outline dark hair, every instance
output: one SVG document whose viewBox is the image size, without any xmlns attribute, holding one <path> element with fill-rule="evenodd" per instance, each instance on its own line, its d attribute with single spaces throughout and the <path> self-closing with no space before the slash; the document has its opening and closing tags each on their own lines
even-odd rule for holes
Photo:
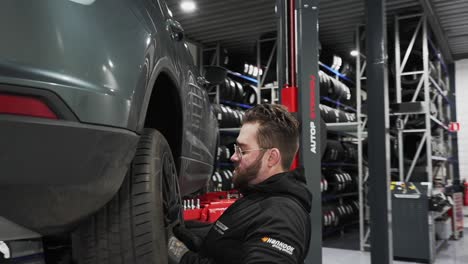
<svg viewBox="0 0 468 264">
<path fill-rule="evenodd" d="M 285 170 L 289 169 L 291 165 L 299 146 L 299 130 L 298 132 L 299 123 L 293 115 L 287 111 L 287 108 L 281 105 L 273 104 L 259 104 L 246 111 L 243 123 L 259 123 L 259 128 L 257 132 L 257 140 L 260 148 L 278 148 L 281 154 L 282 160 L 282 166 Z"/>
</svg>

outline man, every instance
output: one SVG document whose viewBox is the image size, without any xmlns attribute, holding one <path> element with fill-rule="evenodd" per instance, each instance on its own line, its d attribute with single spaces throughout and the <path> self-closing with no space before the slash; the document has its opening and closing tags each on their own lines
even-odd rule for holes
<svg viewBox="0 0 468 264">
<path fill-rule="evenodd" d="M 168 247 L 170 263 L 249 263 L 303 263 L 309 246 L 310 232 L 310 221 L 309 216 L 312 196 L 306 187 L 305 178 L 299 171 L 288 172 L 298 148 L 298 122 L 282 105 L 261 104 L 247 110 L 235 147 L 235 152 L 231 159 L 236 165 L 232 182 L 245 196 L 229 207 L 213 226 L 204 240 L 199 252 L 189 251 L 178 239 L 173 236 L 169 239 Z"/>
</svg>

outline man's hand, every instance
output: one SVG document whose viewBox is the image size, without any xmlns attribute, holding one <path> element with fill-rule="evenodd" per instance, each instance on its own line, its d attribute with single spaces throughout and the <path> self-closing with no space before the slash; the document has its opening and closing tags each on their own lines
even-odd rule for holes
<svg viewBox="0 0 468 264">
<path fill-rule="evenodd" d="M 181 260 L 185 253 L 186 253 L 190 250 L 184 245 L 186 244 L 183 243 L 174 236 L 173 235 L 169 237 L 168 244 L 168 256 L 169 264 L 179 264 Z"/>
<path fill-rule="evenodd" d="M 203 241 L 201 238 L 185 227 L 180 225 L 174 227 L 173 230 L 174 235 L 181 241 L 192 251 L 196 252 L 200 251 Z"/>
</svg>

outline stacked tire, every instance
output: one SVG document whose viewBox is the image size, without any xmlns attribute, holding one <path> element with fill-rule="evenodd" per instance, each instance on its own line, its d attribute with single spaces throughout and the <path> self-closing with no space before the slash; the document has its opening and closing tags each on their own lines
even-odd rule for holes
<svg viewBox="0 0 468 264">
<path fill-rule="evenodd" d="M 351 200 L 338 204 L 331 204 L 323 206 L 323 227 L 336 227 L 357 220 L 359 213 L 359 203 L 355 200 Z"/>
<path fill-rule="evenodd" d="M 357 145 L 353 143 L 347 142 L 342 142 L 338 140 L 328 139 L 327 142 L 325 152 L 322 158 L 323 162 L 355 162 L 357 161 L 358 152 Z"/>
<path fill-rule="evenodd" d="M 327 193 L 335 194 L 351 192 L 357 190 L 357 179 L 354 173 L 347 172 L 341 169 L 326 169 L 322 171 L 327 184 Z"/>
<path fill-rule="evenodd" d="M 257 96 L 256 87 L 249 84 L 243 84 L 228 77 L 225 79 L 224 83 L 220 85 L 219 90 L 219 95 L 221 100 L 238 103 L 253 105 L 257 104 Z"/>
<path fill-rule="evenodd" d="M 213 110 L 218 120 L 219 127 L 222 128 L 236 128 L 240 127 L 245 114 L 245 112 L 241 110 L 238 110 L 226 105 L 220 104 L 217 104 L 213 105 Z"/>
<path fill-rule="evenodd" d="M 217 153 L 217 160 L 220 162 L 230 162 L 230 159 L 233 154 L 233 151 L 227 146 L 221 145 L 223 146 L 218 146 Z"/>
<path fill-rule="evenodd" d="M 348 86 L 343 83 L 337 79 L 333 78 L 327 74 L 322 71 L 319 71 L 320 89 L 321 96 L 325 96 L 331 99 L 343 102 L 346 102 L 351 100 L 351 92 Z"/>
<path fill-rule="evenodd" d="M 211 182 L 210 182 L 213 191 L 225 191 L 232 190 L 233 186 L 232 179 L 234 175 L 232 170 L 225 169 L 221 169 L 216 171 L 215 171 L 211 178 Z"/>
<path fill-rule="evenodd" d="M 326 178 L 322 175 L 321 182 L 321 192 L 323 193 L 328 191 L 328 182 Z"/>
<path fill-rule="evenodd" d="M 251 105 L 251 106 L 256 105 L 258 101 L 257 96 L 258 98 L 256 90 L 257 88 L 249 84 L 245 84 L 243 87 L 243 101 L 242 101 L 244 104 Z"/>
<path fill-rule="evenodd" d="M 319 107 L 320 109 L 321 115 L 325 122 L 328 123 L 341 123 L 352 122 L 356 122 L 356 114 L 354 113 L 350 113 L 322 104 L 321 103 Z"/>
<path fill-rule="evenodd" d="M 244 89 L 242 84 L 230 78 L 226 78 L 224 82 L 220 87 L 220 99 L 236 102 L 242 102 L 243 100 L 244 93 Z"/>
</svg>

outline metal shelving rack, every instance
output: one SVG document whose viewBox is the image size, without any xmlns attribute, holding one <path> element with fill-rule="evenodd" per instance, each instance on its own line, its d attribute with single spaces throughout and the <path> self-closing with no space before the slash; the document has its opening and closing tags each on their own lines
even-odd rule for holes
<svg viewBox="0 0 468 264">
<path fill-rule="evenodd" d="M 399 157 L 398 164 L 399 180 L 407 182 L 416 181 L 429 182 L 429 196 L 433 194 L 432 190 L 443 190 L 453 180 L 453 170 L 451 162 L 452 148 L 452 139 L 448 127 L 451 115 L 450 111 L 451 103 L 448 97 L 450 90 L 448 74 L 444 61 L 439 52 L 430 38 L 430 30 L 428 26 L 427 16 L 422 14 L 395 17 L 395 37 L 396 103 L 400 105 L 395 113 L 397 117 L 397 134 Z M 405 166 L 403 158 L 405 138 L 404 133 L 422 133 L 422 139 L 412 160 L 409 169 L 405 171 Z M 410 131 L 405 128 L 408 118 L 408 110 L 402 106 L 412 104 L 417 108 L 416 113 L 423 116 L 425 121 L 425 128 L 419 131 Z M 402 102 L 402 77 L 406 75 L 418 76 L 419 81 L 410 104 Z M 431 263 L 437 250 L 445 241 L 436 241 L 435 236 L 434 224 L 435 220 L 444 214 L 433 212 L 428 215 L 429 231 L 429 245 L 432 257 Z M 418 20 L 408 46 L 404 53 L 403 61 L 401 61 L 402 47 L 400 40 L 400 25 L 404 23 L 404 27 L 408 28 L 408 20 L 417 20 Z M 422 61 L 423 69 L 410 72 L 404 70 L 410 56 L 416 52 L 422 52 Z M 414 174 L 414 169 L 424 146 L 426 150 L 425 167 L 425 177 L 418 179 Z M 424 100 L 418 102 L 417 98 L 422 89 Z M 433 62 L 429 61 L 431 52 L 437 58 Z M 421 47 L 415 46 L 417 40 L 421 40 Z M 436 113 L 431 113 L 431 106 L 436 108 Z M 437 131 L 433 131 L 433 126 L 438 126 Z"/>
<path fill-rule="evenodd" d="M 259 92 L 260 97 L 259 101 L 261 102 L 261 90 L 270 90 L 270 103 L 274 104 L 279 103 L 279 94 L 278 84 L 275 85 L 265 86 L 265 81 L 267 76 L 270 71 L 273 59 L 276 55 L 277 51 L 277 41 L 276 36 L 272 38 L 260 39 L 257 40 L 257 66 L 260 70 L 262 66 L 262 61 L 261 52 L 263 43 L 274 42 L 273 47 L 272 47 L 262 76 L 258 75 L 257 78 L 257 88 Z"/>
<path fill-rule="evenodd" d="M 362 32 L 364 26 L 360 25 L 356 27 L 356 49 L 357 53 L 356 60 L 356 109 L 357 107 L 356 115 L 356 119 L 359 123 L 357 126 L 358 156 L 358 179 L 359 207 L 359 224 L 360 250 L 363 251 L 370 233 L 369 229 L 366 230 L 365 221 L 365 213 L 366 203 L 365 194 L 366 184 L 368 177 L 368 172 L 364 173 L 363 158 L 363 150 L 362 142 L 367 135 L 365 129 L 367 121 L 367 117 L 362 114 L 362 100 L 361 96 L 362 90 L 362 81 L 366 79 L 365 75 L 367 64 L 366 58 L 361 51 L 361 43 L 363 35 Z"/>
<path fill-rule="evenodd" d="M 449 156 L 434 155 L 433 149 L 434 137 L 438 137 L 439 141 L 443 143 L 442 152 L 446 155 L 452 152 L 451 141 L 451 136 L 448 130 L 448 124 L 450 113 L 450 102 L 447 96 L 449 92 L 448 76 L 444 71 L 445 65 L 437 50 L 429 38 L 429 30 L 426 16 L 421 14 L 401 16 L 395 17 L 395 54 L 396 88 L 396 102 L 400 107 L 392 114 L 397 116 L 397 137 L 399 157 L 398 164 L 399 180 L 408 182 L 414 180 L 414 170 L 421 155 L 424 146 L 426 150 L 426 159 L 425 163 L 426 171 L 426 179 L 423 180 L 434 184 L 434 179 L 441 167 L 445 168 L 445 172 L 439 173 L 438 177 L 442 177 L 443 186 L 452 179 L 452 171 Z M 417 133 L 422 134 L 422 139 L 418 146 L 415 154 L 408 169 L 405 168 L 403 156 L 404 152 L 404 135 L 408 133 Z M 402 47 L 400 40 L 400 24 L 418 18 L 418 22 L 414 29 L 414 31 L 407 49 L 403 51 L 405 55 L 401 61 Z M 419 80 L 411 102 L 402 102 L 402 92 L 404 89 L 401 78 L 408 75 L 416 76 Z M 415 52 L 422 53 L 422 61 L 423 69 L 415 71 L 404 71 L 410 56 Z M 424 129 L 405 129 L 410 114 L 417 114 L 423 116 L 425 125 Z M 438 58 L 434 67 L 431 67 L 429 43 Z M 433 133 L 432 128 L 433 124 L 437 125 L 440 129 L 437 133 Z M 431 105 L 437 109 L 438 116 L 431 113 Z M 424 95 L 424 100 L 420 101 L 417 100 L 418 96 L 421 91 Z M 416 42 L 419 38 L 421 42 L 421 48 L 417 48 Z M 405 27 L 408 28 L 408 23 L 405 23 Z"/>
<path fill-rule="evenodd" d="M 361 62 L 362 58 L 358 56 L 356 63 L 355 99 L 356 107 L 355 109 L 351 107 L 322 96 L 320 100 L 325 100 L 334 103 L 340 109 L 345 111 L 350 110 L 356 114 L 356 122 L 334 123 L 326 123 L 328 132 L 337 134 L 356 143 L 358 155 L 356 164 L 352 163 L 322 163 L 322 167 L 336 166 L 341 167 L 352 167 L 357 168 L 358 178 L 358 190 L 355 192 L 342 194 L 338 194 L 337 197 L 339 204 L 343 204 L 343 197 L 358 196 L 359 205 L 359 220 L 345 225 L 341 228 L 351 225 L 359 224 L 360 236 L 361 237 L 364 229 L 362 228 L 364 210 L 362 204 L 363 185 L 362 183 L 365 177 L 364 173 L 363 146 L 362 142 L 367 136 L 366 128 L 367 116 L 361 112 L 362 97 L 361 96 L 361 82 L 366 65 L 365 61 Z M 319 63 L 324 70 L 329 72 L 338 79 L 342 78 L 352 83 L 350 79 L 320 62 Z M 330 196 L 321 194 L 325 201 L 328 201 Z"/>
</svg>

